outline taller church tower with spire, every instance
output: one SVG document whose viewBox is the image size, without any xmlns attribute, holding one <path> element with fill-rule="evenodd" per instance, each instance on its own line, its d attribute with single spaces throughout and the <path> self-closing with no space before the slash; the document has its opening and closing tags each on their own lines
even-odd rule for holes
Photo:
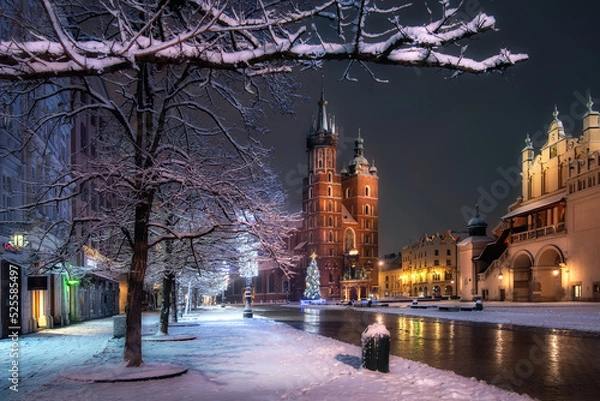
<svg viewBox="0 0 600 401">
<path fill-rule="evenodd" d="M 305 260 L 304 266 L 308 266 L 308 258 L 315 252 L 321 279 L 320 285 L 322 297 L 350 300 L 367 299 L 378 296 L 377 280 L 378 276 L 377 260 L 378 256 L 378 170 L 365 159 L 364 141 L 359 131 L 355 142 L 354 155 L 345 168 L 338 172 L 337 163 L 337 148 L 339 136 L 335 122 L 327 113 L 327 102 L 322 89 L 318 107 L 318 115 L 307 135 L 307 175 L 303 181 L 303 197 L 302 206 L 304 217 L 297 250 L 301 251 Z"/>
</svg>

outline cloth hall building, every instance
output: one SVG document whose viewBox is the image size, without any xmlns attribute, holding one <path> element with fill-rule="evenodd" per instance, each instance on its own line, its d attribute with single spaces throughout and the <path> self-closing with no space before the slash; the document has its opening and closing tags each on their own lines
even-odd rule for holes
<svg viewBox="0 0 600 401">
<path fill-rule="evenodd" d="M 477 215 L 469 224 L 470 236 L 457 245 L 460 270 L 460 292 L 462 299 L 480 298 L 494 300 L 527 301 L 600 301 L 600 113 L 593 110 L 593 104 L 590 98 L 587 112 L 583 117 L 583 129 L 580 136 L 575 137 L 566 132 L 556 109 L 553 115 L 544 143 L 536 154 L 532 141 L 528 136 L 521 157 L 522 194 L 501 219 L 501 223 L 494 232 L 495 239 L 486 236 L 484 221 Z"/>
</svg>

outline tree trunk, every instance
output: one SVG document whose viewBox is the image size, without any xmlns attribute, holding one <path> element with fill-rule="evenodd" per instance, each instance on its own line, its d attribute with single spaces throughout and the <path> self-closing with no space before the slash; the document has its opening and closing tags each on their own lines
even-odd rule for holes
<svg viewBox="0 0 600 401">
<path fill-rule="evenodd" d="M 143 363 L 142 356 L 142 342 L 141 338 L 142 316 L 142 305 L 144 297 L 144 279 L 147 265 L 148 247 L 148 224 L 151 206 L 147 203 L 141 203 L 136 207 L 135 220 L 134 246 L 129 281 L 126 317 L 126 332 L 124 352 L 124 360 L 127 367 L 134 367 L 139 366 Z"/>
<path fill-rule="evenodd" d="M 174 273 L 172 272 L 165 272 L 163 276 L 162 292 L 162 296 L 160 318 L 160 333 L 164 335 L 168 334 L 169 317 L 169 313 L 171 305 L 171 298 L 173 290 L 174 277 Z"/>
<path fill-rule="evenodd" d="M 177 317 L 178 309 L 178 303 L 177 305 L 178 297 L 178 289 L 177 282 L 173 276 L 172 293 L 172 321 L 176 323 L 178 322 L 178 315 Z"/>
</svg>

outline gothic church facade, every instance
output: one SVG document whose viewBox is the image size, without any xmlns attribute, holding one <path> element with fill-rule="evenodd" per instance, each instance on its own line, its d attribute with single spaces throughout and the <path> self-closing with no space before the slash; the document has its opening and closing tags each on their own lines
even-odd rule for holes
<svg viewBox="0 0 600 401">
<path fill-rule="evenodd" d="M 310 255 L 316 254 L 320 273 L 320 285 L 322 298 L 329 299 L 354 300 L 377 298 L 378 258 L 378 169 L 365 158 L 364 140 L 359 133 L 354 142 L 354 155 L 345 167 L 338 171 L 337 166 L 337 148 L 339 136 L 334 120 L 327 113 L 327 102 L 322 91 L 319 102 L 318 117 L 313 123 L 307 137 L 307 175 L 303 181 L 302 209 L 304 217 L 295 248 L 303 257 L 303 266 L 308 266 Z"/>
</svg>

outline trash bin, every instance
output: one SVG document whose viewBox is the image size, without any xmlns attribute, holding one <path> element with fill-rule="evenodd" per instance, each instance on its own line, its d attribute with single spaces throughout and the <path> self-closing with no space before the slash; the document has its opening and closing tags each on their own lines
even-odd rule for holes
<svg viewBox="0 0 600 401">
<path fill-rule="evenodd" d="M 390 333 L 383 324 L 376 323 L 368 326 L 362 334 L 361 337 L 362 359 L 362 367 L 374 371 L 379 371 L 385 373 L 389 372 Z"/>
<path fill-rule="evenodd" d="M 125 336 L 126 334 L 126 316 L 125 314 L 122 314 L 118 315 L 114 315 L 113 318 L 113 336 L 116 338 L 120 338 Z"/>
<path fill-rule="evenodd" d="M 477 300 L 475 303 L 474 310 L 478 311 L 482 311 L 483 309 L 483 304 L 481 300 Z"/>
</svg>

